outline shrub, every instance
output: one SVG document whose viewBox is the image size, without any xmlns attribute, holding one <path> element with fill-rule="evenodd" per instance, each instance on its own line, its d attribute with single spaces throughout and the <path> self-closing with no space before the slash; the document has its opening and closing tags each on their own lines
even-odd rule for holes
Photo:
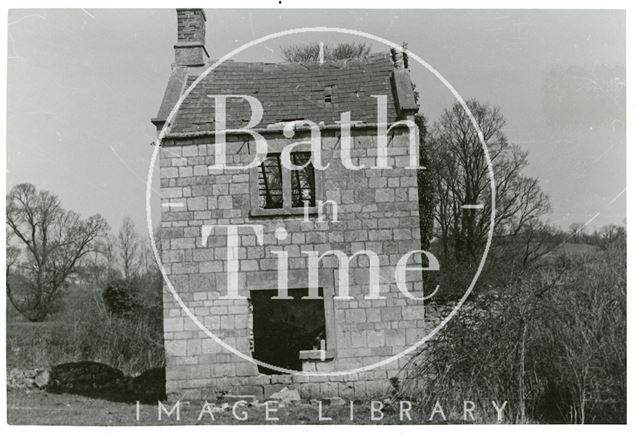
<svg viewBox="0 0 640 436">
<path fill-rule="evenodd" d="M 116 280 L 110 283 L 103 292 L 103 300 L 109 312 L 115 315 L 129 315 L 141 311 L 161 311 L 162 307 L 162 278 L 159 272 L 157 273 L 150 273 L 135 277 L 129 280 Z"/>
<path fill-rule="evenodd" d="M 128 315 L 140 308 L 141 304 L 138 298 L 138 293 L 132 282 L 121 280 L 113 281 L 107 286 L 102 295 L 106 306 L 110 313 L 116 315 Z"/>
<path fill-rule="evenodd" d="M 163 322 L 161 309 L 138 306 L 133 316 L 122 316 L 112 313 L 97 292 L 86 292 L 82 296 L 78 296 L 74 304 L 67 307 L 64 322 L 60 322 L 51 332 L 47 345 L 47 354 L 50 365 L 67 362 L 88 360 L 103 363 L 119 369 L 125 373 L 134 375 L 149 369 L 164 366 Z"/>
<path fill-rule="evenodd" d="M 398 395 L 412 398 L 425 405 L 438 399 L 444 407 L 455 407 L 465 400 L 492 399 L 509 402 L 506 418 L 512 422 L 571 422 L 618 423 L 626 421 L 626 260 L 624 248 L 612 247 L 605 250 L 571 257 L 561 256 L 550 263 L 524 273 L 509 284 L 480 294 L 449 322 L 437 338 L 430 342 L 404 367 L 405 377 Z"/>
</svg>

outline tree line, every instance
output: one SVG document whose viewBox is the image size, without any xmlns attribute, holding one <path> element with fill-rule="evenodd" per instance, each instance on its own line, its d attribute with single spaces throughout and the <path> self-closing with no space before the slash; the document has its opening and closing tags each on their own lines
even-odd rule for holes
<svg viewBox="0 0 640 436">
<path fill-rule="evenodd" d="M 149 243 L 137 233 L 133 221 L 128 216 L 124 219 L 116 235 L 112 234 L 110 226 L 100 214 L 84 219 L 76 212 L 64 208 L 58 196 L 46 190 L 38 190 L 33 184 L 23 183 L 13 187 L 7 195 L 6 220 L 7 229 L 6 238 L 7 255 L 6 268 L 7 297 L 16 310 L 29 320 L 36 322 L 43 321 L 52 311 L 64 290 L 74 281 L 92 285 L 105 286 L 112 281 L 123 280 L 129 282 L 139 279 L 151 279 L 157 281 L 158 271 Z"/>
</svg>

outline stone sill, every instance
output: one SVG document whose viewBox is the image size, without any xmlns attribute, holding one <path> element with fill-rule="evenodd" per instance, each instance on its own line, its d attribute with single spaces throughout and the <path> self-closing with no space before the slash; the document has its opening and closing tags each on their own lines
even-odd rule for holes
<svg viewBox="0 0 640 436">
<path fill-rule="evenodd" d="M 305 361 L 323 361 L 332 360 L 335 356 L 335 352 L 332 350 L 301 350 L 299 353 L 300 360 Z"/>
<path fill-rule="evenodd" d="M 251 218 L 282 218 L 298 216 L 304 216 L 304 208 L 297 208 L 285 207 L 287 208 L 273 209 L 251 209 L 249 216 Z M 309 217 L 314 217 L 318 215 L 317 207 L 312 207 L 314 208 L 309 208 Z"/>
</svg>

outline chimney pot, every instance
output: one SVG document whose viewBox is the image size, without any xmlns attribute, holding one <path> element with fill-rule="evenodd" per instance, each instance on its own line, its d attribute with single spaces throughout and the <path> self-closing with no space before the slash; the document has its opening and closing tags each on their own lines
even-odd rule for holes
<svg viewBox="0 0 640 436">
<path fill-rule="evenodd" d="M 403 41 L 402 50 L 402 55 L 404 67 L 406 69 L 410 68 L 409 67 L 409 56 L 407 52 L 408 47 L 408 43 L 404 42 Z"/>
<path fill-rule="evenodd" d="M 393 47 L 395 48 L 391 48 L 391 55 L 394 67 L 394 68 L 398 69 L 403 67 L 402 52 L 402 48 L 398 47 Z"/>
</svg>

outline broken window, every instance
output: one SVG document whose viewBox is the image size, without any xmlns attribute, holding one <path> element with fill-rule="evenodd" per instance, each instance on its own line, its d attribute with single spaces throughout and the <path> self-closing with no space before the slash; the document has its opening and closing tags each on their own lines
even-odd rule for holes
<svg viewBox="0 0 640 436">
<path fill-rule="evenodd" d="M 289 289 L 288 294 L 291 299 L 271 299 L 277 295 L 278 290 L 254 290 L 250 291 L 251 310 L 253 318 L 253 357 L 258 360 L 276 366 L 292 370 L 302 370 L 302 362 L 300 358 L 300 351 L 313 350 L 318 350 L 325 346 L 326 329 L 324 299 L 302 299 L 308 295 L 308 289 Z M 261 373 L 266 374 L 278 374 L 282 372 L 258 366 Z M 323 296 L 321 287 L 318 295 Z"/>
<path fill-rule="evenodd" d="M 317 190 L 315 169 L 311 161 L 311 152 L 304 151 L 290 153 L 292 165 L 301 166 L 308 164 L 300 170 L 290 170 L 283 167 L 280 153 L 269 153 L 266 158 L 256 170 L 256 177 L 252 176 L 252 193 L 253 199 L 252 216 L 259 216 L 285 214 L 302 214 L 306 203 L 309 208 L 309 213 L 316 213 L 316 194 Z"/>
<path fill-rule="evenodd" d="M 282 169 L 279 154 L 268 154 L 266 158 L 260 166 L 259 179 L 259 193 L 260 203 L 259 207 L 263 209 L 269 209 L 282 208 L 283 204 L 282 179 Z"/>
<path fill-rule="evenodd" d="M 315 205 L 315 173 L 314 168 L 311 162 L 309 162 L 311 156 L 311 152 L 299 152 L 297 153 L 292 153 L 292 163 L 295 165 L 304 165 L 307 161 L 309 163 L 306 167 L 300 170 L 291 171 L 291 189 L 292 207 L 304 207 L 306 201 L 308 205 Z"/>
</svg>

